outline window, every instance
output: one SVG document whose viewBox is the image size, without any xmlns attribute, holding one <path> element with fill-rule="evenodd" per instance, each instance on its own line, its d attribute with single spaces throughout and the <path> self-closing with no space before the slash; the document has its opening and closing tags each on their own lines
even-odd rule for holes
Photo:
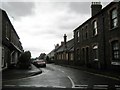
<svg viewBox="0 0 120 90">
<path fill-rule="evenodd" d="M 2 47 L 2 67 L 4 67 L 4 47 Z"/>
<path fill-rule="evenodd" d="M 119 45 L 118 41 L 113 41 L 112 44 L 112 59 L 115 60 L 119 60 L 120 56 L 119 49 Z"/>
<path fill-rule="evenodd" d="M 9 32 L 8 25 L 9 27 L 8 22 L 6 22 L 6 27 L 5 25 L 6 31 L 6 38 L 9 39 Z"/>
<path fill-rule="evenodd" d="M 57 54 L 59 55 L 59 61 L 61 58 L 61 54 Z"/>
<path fill-rule="evenodd" d="M 80 60 L 80 53 L 79 49 L 76 50 L 77 56 L 77 60 Z"/>
<path fill-rule="evenodd" d="M 88 39 L 88 33 L 87 26 L 84 28 L 86 29 L 85 32 L 86 30 L 85 35 L 85 39 Z"/>
<path fill-rule="evenodd" d="M 66 60 L 68 60 L 68 53 L 66 53 Z"/>
<path fill-rule="evenodd" d="M 97 61 L 98 61 L 98 45 L 94 45 L 96 46 L 93 46 L 93 52 L 94 60 Z"/>
<path fill-rule="evenodd" d="M 74 59 L 73 54 L 74 53 L 70 53 L 70 60 L 73 60 Z"/>
<path fill-rule="evenodd" d="M 93 21 L 93 36 L 96 36 L 98 34 L 97 27 L 97 21 L 95 21 L 97 20 Z"/>
<path fill-rule="evenodd" d="M 61 60 L 65 59 L 64 58 L 64 54 L 62 52 L 61 56 Z"/>
<path fill-rule="evenodd" d="M 79 35 L 80 37 L 79 31 L 77 31 L 77 42 L 79 42 Z"/>
<path fill-rule="evenodd" d="M 113 28 L 117 27 L 118 20 L 117 17 L 117 9 L 113 9 L 111 12 L 111 28 Z"/>
<path fill-rule="evenodd" d="M 82 40 L 84 40 L 84 31 L 82 27 L 81 31 L 82 29 Z"/>
</svg>

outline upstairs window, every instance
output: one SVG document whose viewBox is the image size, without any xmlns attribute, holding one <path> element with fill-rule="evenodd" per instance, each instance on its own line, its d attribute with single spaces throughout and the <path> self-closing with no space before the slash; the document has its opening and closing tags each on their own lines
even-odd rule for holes
<svg viewBox="0 0 120 90">
<path fill-rule="evenodd" d="M 120 58 L 120 54 L 119 49 L 120 49 L 118 41 L 113 41 L 112 44 L 112 59 L 115 60 L 119 60 Z"/>
<path fill-rule="evenodd" d="M 77 31 L 77 42 L 79 42 L 79 39 L 80 35 L 79 31 Z"/>
<path fill-rule="evenodd" d="M 9 23 L 7 21 L 5 27 L 6 34 L 5 35 L 8 40 L 9 40 L 10 33 L 9 32 Z"/>
<path fill-rule="evenodd" d="M 86 25 L 85 30 L 86 28 L 85 32 L 86 30 L 85 34 L 85 38 L 88 39 L 88 30 Z"/>
<path fill-rule="evenodd" d="M 97 27 L 97 21 L 95 21 L 97 20 L 93 21 L 93 36 L 96 36 L 98 34 Z"/>
<path fill-rule="evenodd" d="M 84 38 L 84 31 L 82 27 L 81 31 L 82 31 L 81 35 L 83 35 L 81 37 L 83 42 Z"/>
<path fill-rule="evenodd" d="M 118 18 L 117 13 L 117 9 L 113 9 L 111 12 L 111 28 L 113 28 L 117 27 L 118 20 L 117 16 Z"/>
</svg>

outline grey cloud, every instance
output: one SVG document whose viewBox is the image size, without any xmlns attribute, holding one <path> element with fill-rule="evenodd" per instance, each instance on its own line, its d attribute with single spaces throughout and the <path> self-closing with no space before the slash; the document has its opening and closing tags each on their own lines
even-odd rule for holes
<svg viewBox="0 0 120 90">
<path fill-rule="evenodd" d="M 34 31 L 30 33 L 31 35 L 36 36 L 47 36 L 45 35 L 50 36 L 56 34 L 58 32 L 56 30 L 52 30 L 42 29 L 43 30 Z"/>
<path fill-rule="evenodd" d="M 90 8 L 91 10 L 90 4 L 92 3 L 88 2 L 71 2 L 70 1 L 69 6 L 70 11 L 80 14 L 90 14 Z"/>
<path fill-rule="evenodd" d="M 68 31 L 71 30 L 71 31 L 75 28 L 78 23 L 79 25 L 79 21 L 74 22 L 76 21 L 72 22 L 66 22 L 63 24 L 59 25 L 59 28 L 62 30 Z"/>
<path fill-rule="evenodd" d="M 40 48 L 35 48 L 31 47 L 29 48 L 25 48 L 25 50 L 29 50 L 33 56 L 34 54 L 38 55 L 36 54 L 40 55 L 39 54 L 44 52 L 45 54 L 48 50 Z"/>
<path fill-rule="evenodd" d="M 17 19 L 21 17 L 28 16 L 26 15 L 31 15 L 33 13 L 34 5 L 36 5 L 32 2 L 2 2 L 2 8 L 9 13 L 10 16 L 11 14 L 11 17 L 17 18 Z"/>
</svg>

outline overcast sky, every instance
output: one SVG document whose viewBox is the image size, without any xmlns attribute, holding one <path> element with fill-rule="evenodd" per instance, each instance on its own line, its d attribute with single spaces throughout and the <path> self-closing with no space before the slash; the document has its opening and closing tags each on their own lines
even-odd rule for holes
<svg viewBox="0 0 120 90">
<path fill-rule="evenodd" d="M 32 55 L 32 57 L 37 57 L 41 54 L 39 53 L 44 53 L 48 54 L 53 48 L 54 50 L 54 45 L 58 43 L 60 44 L 63 39 L 63 35 L 66 34 L 67 34 L 67 40 L 69 40 L 73 38 L 73 30 L 76 28 L 85 21 L 91 17 L 91 6 L 90 8 L 91 2 L 67 2 L 61 1 L 63 2 L 57 2 L 53 1 L 53 2 L 48 1 L 44 2 L 37 2 L 39 1 L 33 2 L 14 2 L 9 2 L 5 0 L 6 1 L 2 2 L 2 9 L 4 9 L 7 13 L 14 27 L 20 38 L 20 40 L 25 51 L 28 50 L 30 50 Z M 106 5 L 110 2 L 105 2 L 101 4 L 104 6 Z"/>
</svg>

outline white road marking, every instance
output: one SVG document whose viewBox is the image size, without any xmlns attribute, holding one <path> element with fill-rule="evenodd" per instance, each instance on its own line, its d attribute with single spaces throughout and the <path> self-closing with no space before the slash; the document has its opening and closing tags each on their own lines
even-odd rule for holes
<svg viewBox="0 0 120 90">
<path fill-rule="evenodd" d="M 93 89 L 108 89 L 108 85 L 95 85 L 94 84 Z"/>
<path fill-rule="evenodd" d="M 89 85 L 76 85 L 74 86 L 83 87 L 87 87 Z"/>
<path fill-rule="evenodd" d="M 116 88 L 120 88 L 120 85 L 115 85 Z"/>
<path fill-rule="evenodd" d="M 115 85 L 116 90 L 120 90 L 120 85 Z"/>
<path fill-rule="evenodd" d="M 72 88 L 76 87 L 75 86 L 74 82 L 73 81 L 70 76 L 67 76 L 71 82 L 72 84 Z"/>
<path fill-rule="evenodd" d="M 88 88 L 88 85 L 75 85 L 74 89 L 75 88 L 86 89 Z"/>
<path fill-rule="evenodd" d="M 15 87 L 17 85 L 4 85 L 2 86 L 11 87 Z"/>
<path fill-rule="evenodd" d="M 93 86 L 102 87 L 108 87 L 108 85 L 95 85 Z"/>
<path fill-rule="evenodd" d="M 56 88 L 67 88 L 63 86 L 55 86 L 43 85 L 3 85 L 6 87 L 16 87 L 14 86 L 21 87 L 42 87 L 49 88 L 47 87 Z"/>
<path fill-rule="evenodd" d="M 66 72 L 62 71 L 60 71 L 64 73 Z"/>
<path fill-rule="evenodd" d="M 65 88 L 67 87 L 61 86 L 52 86 L 55 88 Z"/>
</svg>

